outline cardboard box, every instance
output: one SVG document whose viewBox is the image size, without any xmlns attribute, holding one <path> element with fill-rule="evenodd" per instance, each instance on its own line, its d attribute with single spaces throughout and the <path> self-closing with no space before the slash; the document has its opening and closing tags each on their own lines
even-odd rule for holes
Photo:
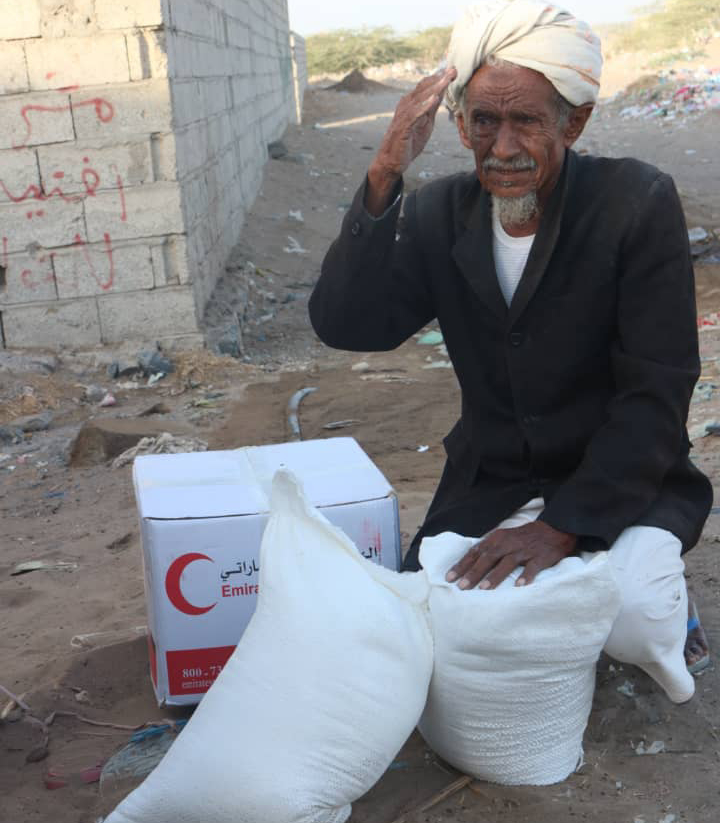
<svg viewBox="0 0 720 823">
<path fill-rule="evenodd" d="M 138 457 L 134 464 L 135 491 L 140 516 L 144 561 L 151 676 L 159 704 L 180 705 L 198 703 L 230 657 L 254 610 L 258 590 L 259 550 L 268 515 L 272 477 L 279 467 L 289 468 L 302 482 L 309 500 L 335 525 L 343 529 L 364 556 L 391 569 L 399 570 L 401 559 L 397 498 L 387 480 L 352 438 L 331 439 L 212 452 Z"/>
</svg>

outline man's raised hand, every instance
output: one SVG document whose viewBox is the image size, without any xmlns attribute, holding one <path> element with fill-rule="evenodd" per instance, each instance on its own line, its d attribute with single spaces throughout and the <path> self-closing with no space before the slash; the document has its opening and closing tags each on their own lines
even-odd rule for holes
<svg viewBox="0 0 720 823">
<path fill-rule="evenodd" d="M 410 165 L 423 151 L 432 133 L 436 115 L 446 89 L 457 74 L 455 68 L 448 68 L 422 80 L 411 92 L 403 97 L 396 108 L 394 116 L 368 172 L 368 185 L 364 204 L 370 215 L 379 216 L 390 205 L 389 200 L 395 185 Z"/>
</svg>

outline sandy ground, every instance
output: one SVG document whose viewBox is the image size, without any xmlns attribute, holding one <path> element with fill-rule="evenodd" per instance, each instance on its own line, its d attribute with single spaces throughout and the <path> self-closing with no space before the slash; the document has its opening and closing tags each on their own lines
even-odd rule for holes
<svg viewBox="0 0 720 823">
<path fill-rule="evenodd" d="M 123 388 L 105 375 L 106 362 L 133 352 L 62 353 L 52 373 L 25 361 L 0 371 L 0 426 L 23 413 L 51 410 L 51 427 L 0 453 L 0 567 L 0 684 L 25 698 L 38 716 L 64 710 L 109 723 L 132 725 L 188 713 L 156 707 L 148 676 L 140 544 L 129 468 L 113 470 L 105 463 L 80 468 L 67 465 L 67 449 L 82 422 L 92 417 L 137 417 L 161 401 L 167 409 L 153 420 L 188 422 L 213 449 L 283 441 L 289 437 L 285 408 L 291 393 L 305 386 L 318 388 L 302 405 L 301 422 L 304 438 L 334 436 L 324 425 L 349 418 L 358 422 L 336 434 L 355 436 L 399 492 L 402 533 L 406 544 L 422 519 L 445 459 L 440 441 L 457 417 L 459 398 L 451 369 L 432 367 L 443 360 L 442 352 L 411 340 L 395 352 L 363 356 L 330 351 L 315 340 L 306 315 L 307 299 L 322 259 L 383 132 L 400 92 L 356 96 L 313 90 L 306 98 L 305 126 L 288 130 L 289 157 L 268 163 L 264 185 L 235 256 L 236 271 L 249 261 L 255 265 L 253 301 L 243 332 L 245 359 L 217 358 L 206 353 L 177 355 L 178 371 L 152 388 Z M 639 670 L 602 661 L 586 746 L 586 765 L 564 784 L 541 789 L 512 789 L 481 785 L 458 793 L 431 811 L 408 816 L 408 823 L 443 820 L 553 823 L 583 820 L 616 823 L 715 823 L 720 799 L 720 675 L 715 667 L 698 679 L 698 694 L 687 706 L 674 707 Z M 88 725 L 73 717 L 58 717 L 51 727 L 48 756 L 40 762 L 25 762 L 43 735 L 13 711 L 0 724 L 0 822 L 5 823 L 90 823 L 117 799 L 99 796 L 98 787 L 72 776 L 68 786 L 51 792 L 43 782 L 50 769 L 71 776 L 105 760 L 129 738 L 129 731 Z M 580 149 L 617 156 L 632 155 L 655 163 L 675 176 L 692 227 L 720 228 L 720 113 L 663 127 L 656 121 L 620 120 L 611 106 L 596 115 Z M 400 755 L 396 767 L 355 807 L 352 823 L 389 823 L 453 781 L 453 774 L 414 736 Z M 711 515 L 699 546 L 689 555 L 688 579 L 712 642 L 720 638 L 718 516 Z M 430 146 L 407 176 L 411 188 L 432 177 L 472 166 L 449 121 L 441 116 Z M 720 265 L 697 266 L 699 311 L 703 316 L 720 309 Z M 720 383 L 720 329 L 703 331 L 704 383 Z M 720 474 L 720 440 L 698 439 L 693 456 L 717 484 Z M 81 400 L 88 383 L 113 389 L 119 405 L 103 410 Z M 691 425 L 720 417 L 720 397 L 697 398 L 691 410 Z M 39 559 L 72 563 L 70 569 L 10 576 L 17 563 Z M 664 753 L 638 757 L 635 747 L 663 740 Z M 223 302 L 234 300 L 232 271 L 220 290 Z M 293 237 L 306 252 L 289 254 Z M 303 223 L 288 214 L 301 209 Z"/>
</svg>

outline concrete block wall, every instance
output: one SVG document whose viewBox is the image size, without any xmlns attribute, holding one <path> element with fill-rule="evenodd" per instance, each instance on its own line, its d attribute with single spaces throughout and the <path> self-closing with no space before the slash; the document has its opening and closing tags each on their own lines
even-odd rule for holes
<svg viewBox="0 0 720 823">
<path fill-rule="evenodd" d="M 296 107 L 286 0 L 3 0 L 3 25 L 0 29 L 0 246 L 0 347 L 81 347 L 132 340 L 199 344 L 198 320 L 259 187 L 268 143 L 282 134 Z"/>
<path fill-rule="evenodd" d="M 233 246 L 237 242 L 246 214 L 259 190 L 268 143 L 280 137 L 293 117 L 294 100 L 287 0 L 169 0 L 169 27 L 166 34 L 174 116 L 177 175 L 185 208 L 188 259 L 198 308 L 204 308 Z"/>
</svg>

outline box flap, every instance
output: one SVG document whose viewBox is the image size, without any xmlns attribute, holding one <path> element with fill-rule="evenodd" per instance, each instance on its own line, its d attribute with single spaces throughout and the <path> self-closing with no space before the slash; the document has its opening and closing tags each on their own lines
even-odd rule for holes
<svg viewBox="0 0 720 823">
<path fill-rule="evenodd" d="M 272 477 L 278 468 L 286 468 L 296 474 L 303 484 L 308 497 L 315 506 L 322 507 L 383 498 L 392 492 L 392 487 L 353 438 L 332 438 L 320 440 L 245 448 L 236 450 L 167 455 L 151 455 L 138 457 L 134 464 L 134 482 L 141 517 L 161 519 L 216 517 L 261 513 L 269 511 L 269 500 Z"/>
</svg>

